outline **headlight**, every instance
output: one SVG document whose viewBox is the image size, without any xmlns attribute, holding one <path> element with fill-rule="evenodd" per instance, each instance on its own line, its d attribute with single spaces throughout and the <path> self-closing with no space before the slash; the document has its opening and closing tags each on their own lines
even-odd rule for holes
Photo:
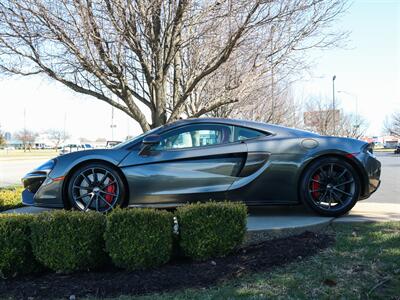
<svg viewBox="0 0 400 300">
<path fill-rule="evenodd" d="M 55 164 L 55 159 L 52 159 L 48 161 L 39 166 L 40 167 L 35 168 L 34 172 L 35 171 L 42 171 L 48 173 L 54 168 Z"/>
</svg>

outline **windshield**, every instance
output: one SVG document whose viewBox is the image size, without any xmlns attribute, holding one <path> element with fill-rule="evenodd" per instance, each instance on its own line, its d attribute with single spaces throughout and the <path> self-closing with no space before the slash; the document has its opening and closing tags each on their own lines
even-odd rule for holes
<svg viewBox="0 0 400 300">
<path fill-rule="evenodd" d="M 154 132 L 163 126 L 158 126 L 160 127 L 157 127 L 141 134 L 141 135 L 135 137 L 127 140 L 123 142 L 116 145 L 117 146 L 112 147 L 112 149 L 119 149 L 130 143 L 137 141 L 146 135 L 150 134 Z"/>
</svg>

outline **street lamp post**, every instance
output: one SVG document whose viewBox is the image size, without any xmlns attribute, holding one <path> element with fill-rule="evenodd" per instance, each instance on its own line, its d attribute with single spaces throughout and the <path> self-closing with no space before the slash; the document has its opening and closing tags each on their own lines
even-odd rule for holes
<svg viewBox="0 0 400 300">
<path fill-rule="evenodd" d="M 333 134 L 337 133 L 336 132 L 336 128 L 335 111 L 335 83 L 336 75 L 334 75 L 332 79 L 332 89 L 333 93 L 332 98 L 332 104 L 333 108 L 332 106 L 333 114 Z"/>
</svg>

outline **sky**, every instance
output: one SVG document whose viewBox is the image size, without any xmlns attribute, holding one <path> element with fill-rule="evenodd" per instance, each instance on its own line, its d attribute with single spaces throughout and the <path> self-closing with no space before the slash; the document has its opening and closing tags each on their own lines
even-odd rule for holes
<svg viewBox="0 0 400 300">
<path fill-rule="evenodd" d="M 357 101 L 359 114 L 365 118 L 369 124 L 368 135 L 381 135 L 384 119 L 394 111 L 400 111 L 400 0 L 356 0 L 351 5 L 346 14 L 334 23 L 331 30 L 343 30 L 351 32 L 346 47 L 319 51 L 314 50 L 307 54 L 314 63 L 309 73 L 303 74 L 293 87 L 294 98 L 303 100 L 314 95 L 328 99 L 332 99 L 332 76 L 336 75 L 335 86 L 337 91 L 336 96 L 344 112 L 355 113 Z M 65 130 L 74 138 L 85 137 L 91 139 L 102 137 L 107 139 L 122 140 L 127 136 L 140 134 L 141 130 L 137 123 L 118 110 L 114 109 L 114 130 L 111 129 L 112 108 L 107 104 L 87 96 L 76 94 L 61 84 L 39 76 L 16 78 L 0 78 L 0 126 L 3 131 L 17 132 L 25 126 L 31 130 L 40 132 L 51 128 Z"/>
</svg>

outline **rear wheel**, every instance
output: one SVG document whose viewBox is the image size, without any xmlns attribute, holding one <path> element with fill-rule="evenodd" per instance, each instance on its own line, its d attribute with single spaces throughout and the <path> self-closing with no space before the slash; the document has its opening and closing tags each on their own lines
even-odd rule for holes
<svg viewBox="0 0 400 300">
<path fill-rule="evenodd" d="M 344 160 L 333 157 L 328 157 L 316 161 L 309 166 L 303 175 L 300 187 L 300 193 L 302 200 L 308 207 L 322 215 L 335 217 L 340 216 L 346 213 L 355 205 L 359 198 L 360 192 L 360 180 L 358 174 L 352 166 Z"/>
<path fill-rule="evenodd" d="M 78 168 L 72 175 L 68 185 L 68 197 L 73 207 L 74 207 L 82 211 L 90 211 L 107 212 L 111 210 L 122 203 L 125 195 L 125 190 L 122 178 L 115 169 L 106 164 L 100 163 L 91 163 Z"/>
</svg>

